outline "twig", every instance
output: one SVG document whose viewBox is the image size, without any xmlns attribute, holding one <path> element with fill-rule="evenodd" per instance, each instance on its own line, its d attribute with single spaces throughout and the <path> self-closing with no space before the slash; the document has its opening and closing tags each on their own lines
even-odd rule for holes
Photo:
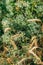
<svg viewBox="0 0 43 65">
<path fill-rule="evenodd" d="M 30 52 L 37 60 L 42 61 L 40 59 L 33 51 L 29 50 L 29 54 Z"/>
<path fill-rule="evenodd" d="M 11 44 L 13 45 L 14 49 L 17 49 L 17 47 L 14 41 L 11 40 Z"/>
<path fill-rule="evenodd" d="M 18 65 L 22 63 L 24 61 L 30 58 L 28 57 L 29 58 L 24 58 L 19 61 L 16 65 Z"/>
<path fill-rule="evenodd" d="M 23 62 L 23 61 L 27 59 L 28 58 L 23 58 L 23 59 L 19 61 L 16 65 L 18 65 Z"/>
<path fill-rule="evenodd" d="M 34 47 L 30 50 L 32 51 L 37 48 L 39 47 L 34 46 L 36 47 Z"/>
<path fill-rule="evenodd" d="M 19 37 L 23 34 L 16 34 L 10 37 L 12 38 L 10 39 L 14 38 Z"/>
<path fill-rule="evenodd" d="M 29 48 L 31 49 L 33 46 L 34 44 L 37 48 L 38 47 L 37 42 L 36 36 L 33 36 L 31 40 L 32 45 L 31 43 Z"/>
<path fill-rule="evenodd" d="M 6 33 L 8 31 L 12 29 L 10 28 L 5 28 L 4 32 Z"/>
<path fill-rule="evenodd" d="M 41 61 L 36 64 L 43 65 L 43 62 Z"/>
<path fill-rule="evenodd" d="M 31 22 L 38 21 L 36 22 L 41 22 L 41 20 L 39 19 L 29 19 L 26 21 L 30 22 L 31 20 Z"/>
</svg>

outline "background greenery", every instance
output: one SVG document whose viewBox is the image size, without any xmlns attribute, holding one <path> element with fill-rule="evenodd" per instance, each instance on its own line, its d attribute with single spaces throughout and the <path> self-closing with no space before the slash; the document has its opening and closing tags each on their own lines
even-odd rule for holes
<svg viewBox="0 0 43 65">
<path fill-rule="evenodd" d="M 0 0 L 0 59 L 1 57 L 0 62 L 2 59 L 3 58 L 3 60 L 9 58 L 13 57 L 11 58 L 13 58 L 12 63 L 9 61 L 11 63 L 6 62 L 8 61 L 6 60 L 1 63 L 0 64 L 1 65 L 14 65 L 12 64 L 16 65 L 17 62 L 19 62 L 19 60 L 25 57 L 27 52 L 27 48 L 25 49 L 21 47 L 26 46 L 28 46 L 30 43 L 30 41 L 33 36 L 37 36 L 39 46 L 42 48 L 43 48 L 42 42 L 43 44 L 43 42 L 40 41 L 41 37 L 43 40 L 42 36 L 43 38 L 43 33 L 42 29 L 43 29 L 42 24 L 43 26 L 43 1 L 41 0 Z M 30 56 L 31 62 L 28 63 L 28 59 L 26 62 L 25 60 L 25 64 L 22 63 L 21 65 L 37 65 L 37 62 L 35 62 L 36 60 L 35 61 L 33 55 L 32 58 L 30 54 L 29 58 Z M 33 21 L 35 22 L 29 21 L 27 20 L 32 19 L 32 20 L 35 19 L 40 19 L 41 21 L 42 22 L 38 22 L 36 21 L 37 22 Z M 5 47 L 9 50 L 3 54 L 4 50 L 5 50 L 4 47 Z M 12 42 L 14 42 L 16 46 L 17 47 L 14 47 L 13 49 Z M 41 58 L 43 56 L 42 54 Z M 41 30 L 41 26 L 42 28 Z M 4 58 L 2 57 L 4 56 Z M 15 49 L 16 48 L 16 51 Z"/>
</svg>

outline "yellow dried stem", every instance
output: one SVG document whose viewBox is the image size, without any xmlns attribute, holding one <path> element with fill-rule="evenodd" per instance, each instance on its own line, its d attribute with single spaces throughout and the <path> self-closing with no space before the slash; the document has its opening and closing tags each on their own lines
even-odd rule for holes
<svg viewBox="0 0 43 65">
<path fill-rule="evenodd" d="M 43 23 L 41 29 L 42 31 L 43 33 Z"/>
<path fill-rule="evenodd" d="M 33 22 L 37 22 L 35 21 L 40 22 L 42 21 L 39 19 L 29 19 L 26 21 L 31 22 L 29 21 Z"/>
<path fill-rule="evenodd" d="M 3 57 L 6 58 L 6 53 L 8 50 L 8 48 L 6 47 L 4 47 L 4 50 L 2 54 Z"/>
<path fill-rule="evenodd" d="M 12 59 L 11 58 L 7 58 L 7 62 L 10 63 L 12 63 Z"/>
<path fill-rule="evenodd" d="M 10 37 L 12 38 L 10 39 L 12 46 L 13 44 L 14 49 L 17 49 L 16 43 L 12 40 L 15 38 L 17 38 L 21 36 L 21 34 L 17 34 Z"/>
<path fill-rule="evenodd" d="M 3 48 L 5 49 L 3 50 L 8 51 L 8 48 L 6 47 Z"/>
<path fill-rule="evenodd" d="M 10 28 L 5 28 L 4 32 L 6 33 L 8 31 L 12 29 Z"/>
<path fill-rule="evenodd" d="M 30 50 L 32 51 L 37 48 L 39 48 L 35 46 Z"/>
<path fill-rule="evenodd" d="M 16 34 L 12 36 L 11 35 L 11 39 L 20 37 L 21 36 L 23 35 L 21 34 Z"/>
<path fill-rule="evenodd" d="M 36 38 L 38 37 L 34 36 L 33 36 L 31 40 L 31 43 L 29 49 L 30 47 L 30 49 L 34 46 L 38 47 L 37 43 L 37 39 Z"/>
<path fill-rule="evenodd" d="M 22 34 L 17 34 L 12 36 L 11 37 L 11 41 L 10 39 L 12 46 L 13 44 L 14 49 L 18 49 L 17 48 L 16 44 L 12 39 L 20 37 Z"/>
<path fill-rule="evenodd" d="M 26 60 L 30 58 L 28 57 L 22 59 L 15 65 L 19 65 Z"/>
<path fill-rule="evenodd" d="M 15 42 L 11 40 L 11 43 L 15 50 L 16 49 L 17 51 L 17 47 Z"/>
<path fill-rule="evenodd" d="M 29 50 L 29 53 L 33 55 L 37 60 L 42 61 L 40 59 L 33 51 Z"/>
<path fill-rule="evenodd" d="M 41 61 L 36 64 L 40 65 L 43 65 L 43 62 Z"/>
</svg>

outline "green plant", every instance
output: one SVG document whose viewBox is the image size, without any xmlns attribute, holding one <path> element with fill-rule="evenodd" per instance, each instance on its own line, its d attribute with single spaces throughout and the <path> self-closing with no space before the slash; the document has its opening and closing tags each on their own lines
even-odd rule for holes
<svg viewBox="0 0 43 65">
<path fill-rule="evenodd" d="M 43 43 L 42 45 L 43 41 L 42 38 L 43 40 L 43 32 L 42 28 L 43 30 L 42 24 L 43 26 L 43 2 L 40 0 L 0 0 L 0 63 L 1 62 L 0 65 L 21 65 L 19 64 L 24 65 L 38 65 L 38 61 L 40 65 L 42 63 L 43 63 L 41 60 L 43 55 L 42 56 L 43 49 L 42 51 Z M 41 47 L 41 51 L 40 49 Z M 38 49 L 38 53 L 37 51 Z M 1 61 L 2 60 L 2 63 Z"/>
</svg>

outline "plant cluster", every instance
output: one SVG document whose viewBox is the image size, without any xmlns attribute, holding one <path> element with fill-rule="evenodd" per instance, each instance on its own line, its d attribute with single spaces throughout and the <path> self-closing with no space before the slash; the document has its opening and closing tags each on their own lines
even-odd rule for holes
<svg viewBox="0 0 43 65">
<path fill-rule="evenodd" d="M 21 65 L 19 64 L 24 65 L 43 65 L 43 1 L 39 0 L 0 0 L 0 65 Z"/>
</svg>

